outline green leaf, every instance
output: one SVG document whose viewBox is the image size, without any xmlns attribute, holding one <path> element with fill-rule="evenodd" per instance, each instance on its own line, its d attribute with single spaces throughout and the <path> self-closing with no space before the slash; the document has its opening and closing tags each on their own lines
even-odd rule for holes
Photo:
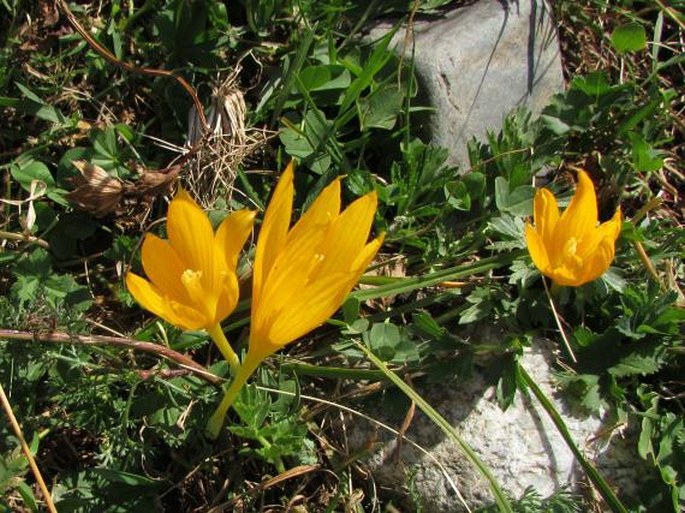
<svg viewBox="0 0 685 513">
<path fill-rule="evenodd" d="M 393 359 L 397 347 L 401 339 L 399 328 L 395 325 L 390 323 L 377 323 L 372 326 L 370 331 L 364 334 L 365 341 L 369 347 L 381 360 L 386 361 Z"/>
<path fill-rule="evenodd" d="M 456 182 L 449 182 L 444 187 L 445 196 L 446 196 L 448 204 L 457 210 L 468 211 L 471 209 L 471 196 L 468 191 L 466 184 L 461 181 Z"/>
<path fill-rule="evenodd" d="M 618 26 L 613 31 L 610 38 L 611 45 L 620 53 L 626 53 L 635 52 L 644 49 L 647 43 L 646 31 L 642 25 L 635 23 L 629 23 L 627 24 Z"/>
<path fill-rule="evenodd" d="M 663 364 L 663 349 L 660 345 L 654 346 L 648 343 L 643 345 L 638 342 L 639 346 L 636 350 L 621 358 L 618 363 L 609 368 L 608 372 L 618 378 L 635 375 L 647 375 L 652 374 L 659 370 Z"/>
<path fill-rule="evenodd" d="M 48 192 L 55 188 L 55 182 L 53 177 L 48 168 L 45 164 L 30 157 L 26 158 L 25 157 L 16 160 L 11 166 L 10 171 L 12 176 L 26 191 L 30 191 L 31 184 L 34 179 L 43 182 L 47 187 Z"/>
<path fill-rule="evenodd" d="M 417 312 L 412 315 L 412 320 L 413 328 L 420 330 L 424 334 L 436 339 L 441 337 L 445 334 L 446 330 L 436 322 L 434 318 L 428 312 Z"/>
<path fill-rule="evenodd" d="M 30 486 L 24 481 L 20 481 L 17 485 L 17 491 L 21 496 L 25 504 L 32 512 L 36 512 L 40 511 L 37 501 Z"/>
<path fill-rule="evenodd" d="M 140 475 L 118 470 L 106 468 L 93 468 L 91 472 L 102 477 L 108 481 L 119 483 L 134 487 L 153 487 L 153 488 L 161 486 L 161 482 L 153 480 L 145 476 Z"/>
<path fill-rule="evenodd" d="M 558 117 L 546 114 L 542 114 L 540 118 L 545 127 L 546 127 L 556 135 L 560 136 L 564 135 L 570 131 L 571 127 L 566 123 L 560 119 Z"/>
<path fill-rule="evenodd" d="M 506 410 L 513 404 L 516 394 L 518 388 L 517 383 L 517 364 L 512 354 L 507 356 L 507 357 L 499 379 L 497 383 L 496 394 L 497 402 L 502 410 Z"/>
<path fill-rule="evenodd" d="M 373 83 L 373 77 L 380 71 L 390 58 L 394 55 L 392 51 L 387 49 L 399 25 L 396 25 L 395 29 L 391 30 L 376 43 L 373 51 L 358 77 L 354 79 L 350 86 L 347 90 L 342 102 L 339 113 L 339 117 L 358 99 L 363 91 Z"/>
<path fill-rule="evenodd" d="M 512 191 L 509 190 L 509 183 L 505 178 L 500 176 L 495 179 L 495 201 L 497 206 L 500 211 L 509 213 L 515 215 L 521 215 L 526 216 L 531 215 L 532 211 L 533 199 L 535 192 L 535 187 L 528 185 L 522 185 L 516 188 Z"/>
<path fill-rule="evenodd" d="M 67 118 L 56 108 L 45 102 L 32 91 L 29 88 L 18 82 L 14 82 L 18 89 L 22 92 L 26 99 L 16 106 L 17 109 L 26 113 L 57 124 L 64 124 L 67 122 Z"/>
<path fill-rule="evenodd" d="M 398 117 L 401 111 L 404 98 L 402 91 L 398 88 L 396 84 L 392 84 L 379 88 L 370 95 L 357 100 L 357 107 L 361 130 L 365 131 L 371 128 L 378 128 L 387 130 L 391 130 L 395 125 Z"/>
<path fill-rule="evenodd" d="M 300 83 L 303 85 L 305 90 L 309 92 L 337 90 L 344 90 L 351 84 L 351 79 L 349 71 L 343 65 L 317 65 L 307 67 L 302 69 L 299 74 Z"/>
<path fill-rule="evenodd" d="M 601 72 L 594 72 L 584 77 L 580 76 L 573 79 L 572 83 L 572 87 L 580 90 L 587 95 L 595 97 L 597 96 L 601 96 L 612 90 L 611 86 L 605 73 Z"/>
<path fill-rule="evenodd" d="M 663 153 L 659 150 L 655 149 L 646 141 L 642 135 L 631 131 L 628 135 L 632 146 L 632 150 L 633 162 L 636 170 L 647 172 L 658 171 L 663 166 L 664 160 L 662 157 Z"/>
<path fill-rule="evenodd" d="M 331 157 L 326 150 L 326 144 L 331 136 L 333 129 L 332 125 L 325 117 L 324 112 L 311 110 L 306 113 L 302 122 L 297 125 L 287 122 L 286 128 L 282 129 L 279 134 L 280 139 L 289 155 L 300 158 L 316 173 L 323 174 L 328 170 L 332 162 Z"/>
</svg>

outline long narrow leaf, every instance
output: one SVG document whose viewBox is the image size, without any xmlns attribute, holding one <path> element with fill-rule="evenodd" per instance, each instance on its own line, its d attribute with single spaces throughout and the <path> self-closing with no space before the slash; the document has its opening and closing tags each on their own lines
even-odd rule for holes
<svg viewBox="0 0 685 513">
<path fill-rule="evenodd" d="M 411 292 L 418 289 L 437 285 L 443 282 L 484 273 L 509 264 L 524 254 L 520 251 L 500 254 L 496 256 L 482 259 L 474 263 L 445 269 L 424 275 L 404 278 L 398 278 L 395 282 L 384 284 L 372 289 L 355 291 L 349 295 L 362 301 L 399 294 Z"/>
<path fill-rule="evenodd" d="M 457 443 L 471 463 L 475 466 L 480 473 L 488 482 L 496 502 L 501 512 L 513 513 L 512 507 L 492 474 L 484 463 L 473 450 L 470 446 L 459 434 L 454 427 L 414 390 L 400 378 L 397 374 L 392 371 L 366 347 L 362 344 L 358 343 L 358 347 L 362 350 L 373 364 L 409 398 L 439 427 L 451 438 Z"/>
</svg>

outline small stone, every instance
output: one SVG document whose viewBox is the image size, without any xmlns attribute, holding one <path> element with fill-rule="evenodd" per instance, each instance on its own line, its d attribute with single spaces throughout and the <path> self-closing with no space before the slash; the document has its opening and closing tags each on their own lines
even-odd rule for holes
<svg viewBox="0 0 685 513">
<path fill-rule="evenodd" d="M 467 143 L 473 136 L 483 141 L 488 130 L 498 133 L 506 116 L 517 107 L 524 105 L 534 113 L 539 112 L 546 106 L 553 95 L 563 90 L 564 84 L 559 47 L 554 24 L 546 2 L 539 0 L 515 1 L 499 0 L 480 0 L 469 5 L 459 5 L 437 18 L 423 19 L 418 15 L 412 27 L 413 37 L 405 49 L 406 55 L 411 56 L 413 43 L 414 61 L 420 84 L 421 103 L 434 109 L 425 126 L 432 143 L 450 149 L 449 164 L 462 166 L 463 171 L 468 169 Z M 371 37 L 376 38 L 390 30 L 392 25 L 384 23 L 371 30 Z M 398 52 L 404 45 L 406 27 L 401 27 L 394 39 Z"/>
</svg>

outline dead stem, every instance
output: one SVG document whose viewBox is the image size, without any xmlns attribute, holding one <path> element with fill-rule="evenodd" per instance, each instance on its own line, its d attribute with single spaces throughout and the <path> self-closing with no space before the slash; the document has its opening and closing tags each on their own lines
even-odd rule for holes
<svg viewBox="0 0 685 513">
<path fill-rule="evenodd" d="M 139 341 L 127 338 L 98 335 L 82 336 L 59 332 L 38 333 L 0 328 L 0 339 L 18 340 L 32 342 L 71 343 L 85 345 L 108 345 L 127 348 L 156 355 L 171 361 L 188 370 L 197 376 L 213 384 L 220 384 L 223 380 L 189 357 L 162 345 L 150 342 Z"/>
<path fill-rule="evenodd" d="M 48 510 L 52 513 L 58 513 L 52 500 L 51 494 L 45 482 L 23 434 L 22 430 L 14 414 L 10 403 L 5 393 L 4 388 L 0 382 L 0 400 L 12 426 L 15 436 L 19 439 L 21 447 L 29 463 L 32 472 L 44 497 Z"/>
</svg>

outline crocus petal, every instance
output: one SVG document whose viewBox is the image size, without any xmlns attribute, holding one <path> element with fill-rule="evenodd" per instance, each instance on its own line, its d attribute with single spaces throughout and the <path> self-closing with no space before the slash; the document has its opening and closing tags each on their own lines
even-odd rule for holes
<svg viewBox="0 0 685 513">
<path fill-rule="evenodd" d="M 618 208 L 613 217 L 609 220 L 599 226 L 598 229 L 601 233 L 603 238 L 609 239 L 613 242 L 615 242 L 619 236 L 621 231 L 622 223 L 622 214 L 620 208 Z"/>
<path fill-rule="evenodd" d="M 383 234 L 367 244 L 366 240 L 374 217 L 377 201 L 375 193 L 371 193 L 354 202 L 340 214 L 340 180 L 336 180 L 326 187 L 292 229 L 287 231 L 294 193 L 292 170 L 289 166 L 279 183 L 267 211 L 257 245 L 253 283 L 252 322 L 247 360 L 251 362 L 264 358 L 325 322 L 339 307 L 377 252 L 384 239 Z"/>
<path fill-rule="evenodd" d="M 298 238 L 308 233 L 317 225 L 328 225 L 339 215 L 340 209 L 340 196 L 341 192 L 340 183 L 340 179 L 338 178 L 324 188 L 311 205 L 298 221 L 289 233 L 288 238 Z"/>
<path fill-rule="evenodd" d="M 613 246 L 620 233 L 621 225 L 621 214 L 619 209 L 614 216 L 608 221 L 597 227 L 585 237 L 582 241 L 578 251 L 579 256 L 583 259 L 590 259 L 599 245 L 605 242 L 609 242 Z"/>
<path fill-rule="evenodd" d="M 553 240 L 553 235 L 560 217 L 559 208 L 555 197 L 548 189 L 539 189 L 536 194 L 534 201 L 534 220 L 535 228 L 545 244 L 551 244 Z"/>
<path fill-rule="evenodd" d="M 355 283 L 366 270 L 384 242 L 385 237 L 385 233 L 383 233 L 367 244 L 364 247 L 355 260 L 352 266 L 353 272 L 357 273 Z"/>
<path fill-rule="evenodd" d="M 179 318 L 179 322 L 174 324 L 184 330 L 194 330 L 207 329 L 211 321 L 208 321 L 207 317 L 197 310 L 192 306 L 176 302 L 172 300 L 173 301 L 169 301 L 169 309 Z"/>
<path fill-rule="evenodd" d="M 346 273 L 338 273 L 323 277 L 315 282 L 310 284 L 296 296 L 294 301 L 287 305 L 275 319 L 269 331 L 268 339 L 271 344 L 278 346 L 282 346 L 297 339 L 325 322 L 339 307 L 353 285 L 350 285 L 350 276 Z"/>
<path fill-rule="evenodd" d="M 590 257 L 585 260 L 582 274 L 578 286 L 593 281 L 603 275 L 608 269 L 614 258 L 614 243 L 604 239 L 597 247 Z"/>
<path fill-rule="evenodd" d="M 594 186 L 589 176 L 584 171 L 578 170 L 578 182 L 576 190 L 567 208 L 563 213 L 556 226 L 555 233 L 555 251 L 561 251 L 565 242 L 568 238 L 573 237 L 580 240 L 596 227 L 598 219 L 597 204 Z"/>
<path fill-rule="evenodd" d="M 281 254 L 277 256 L 269 276 L 262 289 L 263 296 L 268 299 L 268 307 L 263 309 L 253 307 L 253 322 L 258 324 L 265 321 L 264 313 L 272 317 L 276 315 L 293 297 L 298 295 L 307 284 L 311 271 L 323 256 L 319 249 L 327 231 L 327 225 L 313 225 L 310 231 L 297 238 L 289 236 L 286 244 L 283 248 Z"/>
<path fill-rule="evenodd" d="M 280 178 L 266 212 L 259 236 L 256 249 L 253 273 L 253 291 L 252 306 L 254 311 L 259 307 L 263 285 L 269 274 L 276 258 L 279 254 L 284 243 L 288 232 L 292 210 L 294 190 L 293 180 L 294 176 L 294 165 L 292 160 Z"/>
<path fill-rule="evenodd" d="M 236 274 L 232 272 L 228 272 L 223 275 L 223 283 L 219 293 L 213 320 L 215 324 L 219 323 L 234 311 L 237 305 L 239 297 L 239 284 Z"/>
<path fill-rule="evenodd" d="M 332 223 L 322 247 L 323 260 L 313 279 L 330 273 L 351 271 L 353 263 L 366 243 L 377 206 L 376 192 L 372 192 L 358 199 L 350 205 Z"/>
<path fill-rule="evenodd" d="M 576 268 L 572 268 L 564 262 L 564 265 L 555 268 L 549 271 L 548 275 L 556 284 L 566 286 L 578 286 L 582 284 L 582 278 L 578 271 Z"/>
<path fill-rule="evenodd" d="M 525 238 L 528 249 L 534 264 L 543 274 L 549 275 L 551 268 L 551 264 L 547 248 L 538 230 L 528 223 L 525 225 Z"/>
<path fill-rule="evenodd" d="M 235 269 L 237 265 L 238 259 L 240 252 L 252 230 L 256 211 L 244 209 L 229 215 L 220 225 L 215 236 L 215 251 L 224 256 L 226 269 Z"/>
<path fill-rule="evenodd" d="M 159 289 L 143 278 L 133 273 L 126 273 L 126 284 L 129 291 L 144 308 L 174 325 L 186 329 L 197 329 L 201 327 L 204 319 L 200 313 L 188 308 L 176 309 L 172 308 L 172 303 L 168 297 L 163 295 Z"/>
<path fill-rule="evenodd" d="M 170 204 L 168 211 L 167 231 L 171 245 L 177 253 L 187 269 L 202 271 L 202 282 L 206 290 L 212 290 L 215 278 L 214 232 L 208 217 L 205 213 L 184 189 L 180 189 Z"/>
<path fill-rule="evenodd" d="M 145 237 L 142 247 L 141 254 L 142 263 L 146 274 L 152 283 L 159 289 L 162 294 L 175 299 L 176 301 L 188 303 L 189 301 L 186 290 L 181 283 L 181 276 L 186 269 L 176 252 L 167 241 L 160 238 L 152 234 L 148 233 Z"/>
</svg>

